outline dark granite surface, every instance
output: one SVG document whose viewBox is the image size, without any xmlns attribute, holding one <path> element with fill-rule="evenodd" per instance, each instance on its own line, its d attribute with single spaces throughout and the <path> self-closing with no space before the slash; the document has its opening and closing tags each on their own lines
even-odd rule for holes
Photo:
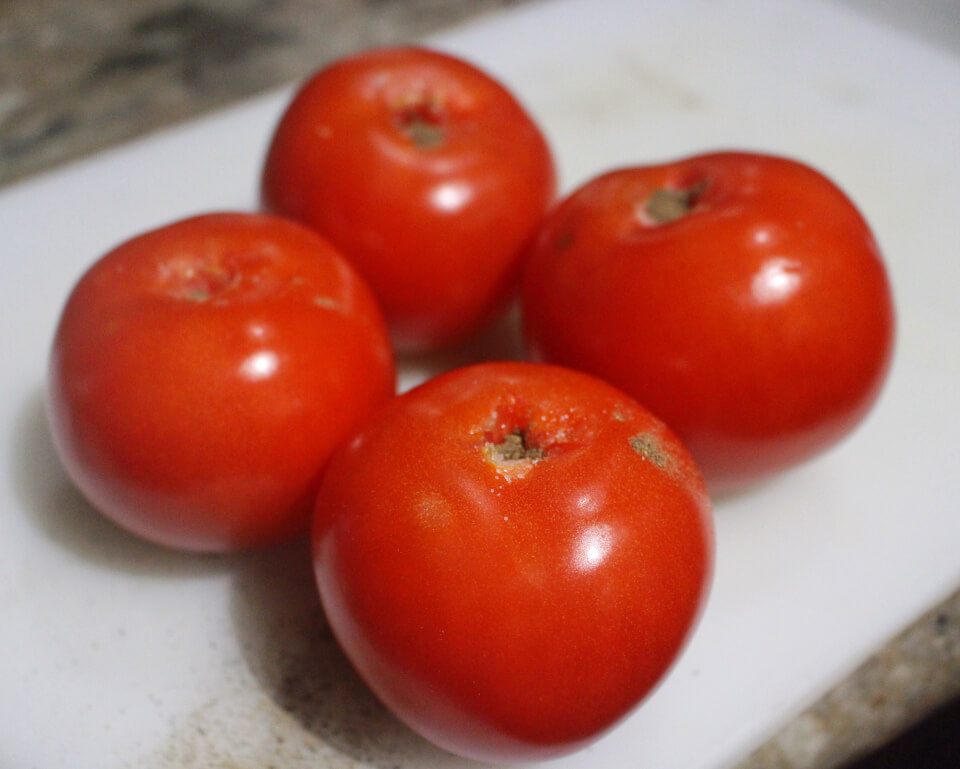
<svg viewBox="0 0 960 769">
<path fill-rule="evenodd" d="M 522 0 L 340 0 L 325 2 L 291 0 L 0 0 L 0 185 L 300 78 L 337 55 L 372 44 L 405 41 Z M 839 766 L 894 737 L 913 722 L 960 693 L 960 591 L 899 635 L 833 690 L 737 765 L 737 769 L 826 769 Z M 946 34 L 936 18 L 927 25 L 933 36 Z M 889 16 L 893 3 L 875 2 Z M 949 15 L 949 2 L 931 4 Z"/>
<path fill-rule="evenodd" d="M 325 62 L 352 50 L 377 44 L 408 41 L 466 19 L 513 4 L 519 0 L 339 0 L 323 2 L 295 0 L 0 0 L 0 184 L 230 103 L 278 85 L 296 81 Z"/>
</svg>

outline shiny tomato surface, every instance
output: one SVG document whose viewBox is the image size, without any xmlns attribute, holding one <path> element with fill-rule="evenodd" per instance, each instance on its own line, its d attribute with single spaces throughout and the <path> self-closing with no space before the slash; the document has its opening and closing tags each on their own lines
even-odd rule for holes
<svg viewBox="0 0 960 769">
<path fill-rule="evenodd" d="M 837 185 L 812 168 L 789 159 L 746 153 L 718 153 L 657 166 L 626 168 L 596 177 L 569 196 L 547 218 L 532 248 L 522 289 L 525 331 L 532 358 L 566 365 L 598 375 L 630 393 L 676 431 L 696 458 L 713 492 L 747 486 L 813 456 L 840 440 L 864 418 L 876 400 L 890 364 L 894 332 L 894 311 L 889 283 L 879 249 L 864 218 Z"/>
<path fill-rule="evenodd" d="M 550 151 L 540 129 L 513 96 L 498 82 L 469 63 L 422 47 L 371 50 L 336 62 L 311 77 L 289 105 L 272 140 L 263 174 L 262 195 L 266 208 L 308 224 L 341 249 L 367 279 L 383 308 L 399 350 L 416 351 L 447 346 L 463 339 L 500 310 L 515 284 L 519 254 L 555 196 L 555 173 Z"/>
<path fill-rule="evenodd" d="M 74 287 L 60 319 L 49 363 L 49 415 L 54 441 L 66 470 L 92 504 L 120 525 L 153 542 L 194 551 L 223 551 L 269 544 L 306 531 L 320 472 L 332 451 L 364 415 L 394 394 L 394 368 L 386 328 L 367 286 L 329 244 L 307 229 L 274 217 L 244 214 L 214 214 L 188 219 L 142 235 L 124 243 L 98 261 Z"/>
<path fill-rule="evenodd" d="M 711 570 L 713 546 L 710 506 L 699 471 L 674 435 L 631 398 L 594 377 L 552 366 L 523 363 L 486 363 L 448 372 L 393 400 L 332 460 L 318 496 L 313 539 L 317 582 L 331 627 L 353 664 L 381 700 L 414 729 L 448 751 L 485 760 L 530 760 L 560 755 L 584 747 L 630 712 L 667 671 L 689 634 L 703 603 Z"/>
</svg>

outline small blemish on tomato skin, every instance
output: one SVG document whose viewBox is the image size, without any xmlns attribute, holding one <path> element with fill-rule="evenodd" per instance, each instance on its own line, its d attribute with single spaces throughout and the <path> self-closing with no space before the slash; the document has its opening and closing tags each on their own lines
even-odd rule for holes
<svg viewBox="0 0 960 769">
<path fill-rule="evenodd" d="M 426 494 L 420 501 L 417 510 L 417 522 L 426 529 L 434 529 L 444 527 L 451 523 L 454 516 L 447 501 L 441 496 L 437 494 Z"/>
<path fill-rule="evenodd" d="M 575 232 L 571 229 L 566 229 L 558 233 L 553 243 L 553 246 L 556 251 L 564 251 L 571 247 L 575 240 Z"/>
<path fill-rule="evenodd" d="M 650 433 L 639 433 L 628 438 L 631 449 L 643 458 L 661 469 L 670 470 L 675 466 L 676 461 L 672 454 L 665 449 L 661 441 L 654 435 Z"/>
<path fill-rule="evenodd" d="M 332 297 L 326 296 L 318 296 L 313 297 L 313 304 L 318 307 L 331 310 L 340 311 L 344 310 L 342 303 Z"/>
</svg>

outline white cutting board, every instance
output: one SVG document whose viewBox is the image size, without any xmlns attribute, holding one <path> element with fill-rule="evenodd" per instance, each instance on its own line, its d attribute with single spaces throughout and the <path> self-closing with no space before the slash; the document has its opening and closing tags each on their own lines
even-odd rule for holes
<svg viewBox="0 0 960 769">
<path fill-rule="evenodd" d="M 753 148 L 802 157 L 834 177 L 862 207 L 887 255 L 899 312 L 898 348 L 888 388 L 868 421 L 842 446 L 807 466 L 717 507 L 718 559 L 713 596 L 695 638 L 666 683 L 629 719 L 594 747 L 552 766 L 718 769 L 736 761 L 922 611 L 960 585 L 960 409 L 958 212 L 960 208 L 960 60 L 834 6 L 813 2 L 560 0 L 493 16 L 430 42 L 479 62 L 514 88 L 544 125 L 555 148 L 565 190 L 606 168 L 719 148 Z M 398 726 L 357 682 L 325 632 L 301 547 L 233 558 L 194 558 L 141 544 L 104 521 L 72 491 L 53 455 L 41 412 L 45 359 L 59 308 L 76 277 L 103 251 L 140 230 L 200 211 L 254 207 L 259 167 L 268 136 L 290 94 L 286 90 L 95 158 L 0 193 L 0 307 L 2 311 L 0 537 L 0 765 L 5 769 L 138 769 L 232 767 L 461 766 Z M 405 367 L 404 387 L 423 377 L 425 368 Z"/>
</svg>

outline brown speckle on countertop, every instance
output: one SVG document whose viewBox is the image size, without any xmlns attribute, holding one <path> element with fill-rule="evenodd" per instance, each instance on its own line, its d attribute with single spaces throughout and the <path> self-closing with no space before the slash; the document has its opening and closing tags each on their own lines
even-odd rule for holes
<svg viewBox="0 0 960 769">
<path fill-rule="evenodd" d="M 312 567 L 306 542 L 240 558 L 231 594 L 231 611 L 243 658 L 227 670 L 219 691 L 191 713 L 175 719 L 164 742 L 136 764 L 139 769 L 237 769 L 333 769 L 415 767 L 464 767 L 472 764 L 440 751 L 400 723 L 367 689 L 340 650 L 326 622 L 313 581 Z"/>
<path fill-rule="evenodd" d="M 406 42 L 474 16 L 521 2 L 517 0 L 190 0 L 74 0 L 66 2 L 23 2 L 0 4 L 0 185 L 281 85 L 292 84 L 339 55 L 373 45 Z M 360 682 L 333 640 L 313 592 L 311 575 L 301 553 L 285 549 L 245 559 L 235 577 L 231 609 L 244 658 L 228 670 L 221 690 L 198 709 L 171 722 L 166 741 L 134 764 L 139 769 L 276 769 L 466 765 L 433 749 L 396 721 Z M 960 591 L 892 640 L 833 690 L 785 726 L 736 769 L 832 769 L 885 742 L 936 706 L 960 694 Z M 109 555 L 109 563 L 139 570 L 142 556 L 182 571 L 185 562 L 139 548 L 106 525 L 97 529 L 96 549 L 81 535 L 71 545 Z M 643 60 L 628 62 L 648 98 L 692 110 L 702 107 L 702 96 L 681 83 L 657 77 Z M 49 529 L 61 541 L 75 529 L 66 516 Z M 596 82 L 587 77 L 584 96 L 603 108 Z M 83 506 L 73 489 L 64 491 L 72 511 Z M 44 485 L 42 494 L 62 493 Z"/>
</svg>

